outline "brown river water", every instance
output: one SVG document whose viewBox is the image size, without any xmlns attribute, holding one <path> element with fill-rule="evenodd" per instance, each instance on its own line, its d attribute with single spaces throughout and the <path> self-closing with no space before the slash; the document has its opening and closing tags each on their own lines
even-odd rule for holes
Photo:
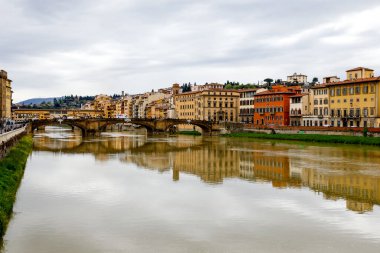
<svg viewBox="0 0 380 253">
<path fill-rule="evenodd" d="M 380 147 L 320 144 L 216 137 L 188 136 L 146 136 L 145 132 L 106 132 L 100 137 L 82 139 L 78 133 L 63 128 L 49 127 L 45 131 L 35 132 L 33 153 L 29 157 L 14 209 L 15 213 L 6 233 L 3 252 L 8 253 L 49 253 L 148 252 L 380 252 Z"/>
</svg>

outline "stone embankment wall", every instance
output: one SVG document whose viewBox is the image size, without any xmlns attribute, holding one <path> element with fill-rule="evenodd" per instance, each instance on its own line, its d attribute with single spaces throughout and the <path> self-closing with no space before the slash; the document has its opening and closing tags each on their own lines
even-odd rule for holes
<svg viewBox="0 0 380 253">
<path fill-rule="evenodd" d="M 0 135 L 0 159 L 4 157 L 9 149 L 14 145 L 15 145 L 20 138 L 27 133 L 27 126 L 25 126 L 18 129 L 5 133 Z"/>
<path fill-rule="evenodd" d="M 270 127 L 264 128 L 254 128 L 250 127 L 248 128 L 244 128 L 242 132 L 268 133 L 267 134 L 271 133 L 286 134 L 307 134 L 328 135 L 352 136 L 363 136 L 364 128 L 355 128 L 321 127 L 280 127 L 268 128 Z M 374 128 L 368 128 L 368 136 L 380 137 L 380 129 Z"/>
</svg>

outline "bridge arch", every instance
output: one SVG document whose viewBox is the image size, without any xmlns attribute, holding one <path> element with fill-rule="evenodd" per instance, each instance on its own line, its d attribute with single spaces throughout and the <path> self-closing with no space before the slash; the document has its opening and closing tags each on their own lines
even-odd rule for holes
<svg viewBox="0 0 380 253">
<path fill-rule="evenodd" d="M 167 131 L 174 127 L 174 126 L 181 125 L 191 125 L 200 127 L 204 133 L 211 133 L 212 131 L 212 122 L 193 120 L 170 120 L 168 124 L 166 130 Z"/>
<path fill-rule="evenodd" d="M 38 127 L 45 126 L 54 126 L 67 125 L 72 127 L 76 127 L 80 129 L 83 136 L 86 132 L 86 128 L 82 125 L 74 121 L 64 120 L 60 122 L 57 120 L 40 120 L 36 121 L 33 121 L 31 125 L 32 131 L 33 133 Z"/>
<path fill-rule="evenodd" d="M 126 123 L 130 123 L 136 125 L 138 125 L 144 127 L 147 131 L 148 133 L 152 133 L 156 130 L 154 124 L 147 121 L 133 119 L 128 121 L 126 121 L 123 119 L 119 119 L 115 120 L 111 120 L 104 122 L 104 124 L 100 127 L 100 131 L 103 132 L 107 130 L 105 129 L 109 126 L 118 124 L 122 123 L 122 124 Z"/>
</svg>

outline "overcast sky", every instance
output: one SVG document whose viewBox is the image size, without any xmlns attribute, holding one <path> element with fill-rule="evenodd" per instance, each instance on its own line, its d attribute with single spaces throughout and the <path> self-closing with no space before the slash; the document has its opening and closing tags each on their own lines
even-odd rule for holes
<svg viewBox="0 0 380 253">
<path fill-rule="evenodd" d="M 0 69 L 6 70 L 13 81 L 14 102 L 34 97 L 47 97 L 71 94 L 86 95 L 119 93 L 123 90 L 131 94 L 169 86 L 173 83 L 193 82 L 197 83 L 235 81 L 256 83 L 268 77 L 286 79 L 287 75 L 300 72 L 308 75 L 310 80 L 315 76 L 321 80 L 322 76 L 333 75 L 344 77 L 345 70 L 353 67 L 362 66 L 373 68 L 376 75 L 380 74 L 380 0 L 232 0 L 153 0 L 148 1 L 142 0 L 0 0 Z"/>
</svg>

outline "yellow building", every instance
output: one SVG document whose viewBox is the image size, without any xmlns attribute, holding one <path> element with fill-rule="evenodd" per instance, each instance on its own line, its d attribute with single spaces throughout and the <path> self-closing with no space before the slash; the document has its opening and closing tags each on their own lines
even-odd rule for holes
<svg viewBox="0 0 380 253">
<path fill-rule="evenodd" d="M 380 201 L 380 178 L 369 175 L 357 173 L 335 174 L 328 173 L 314 169 L 302 169 L 302 179 L 303 185 L 307 186 L 316 191 L 320 191 L 324 193 L 326 198 L 331 199 L 336 199 L 343 198 L 347 200 L 346 207 L 351 210 L 360 212 L 371 211 L 374 203 L 379 205 Z"/>
<path fill-rule="evenodd" d="M 131 105 L 132 99 L 132 97 L 128 96 L 122 96 L 121 98 L 116 101 L 115 102 L 115 114 L 117 118 L 125 117 L 127 118 L 131 118 L 131 114 L 129 109 Z"/>
<path fill-rule="evenodd" d="M 181 93 L 175 96 L 175 107 L 179 119 L 202 120 L 220 121 L 227 122 L 239 122 L 239 101 L 240 95 L 238 91 L 232 90 L 212 89 L 214 90 L 209 90 Z"/>
<path fill-rule="evenodd" d="M 0 70 L 0 106 L 1 104 L 0 111 L 0 118 L 11 118 L 12 94 L 11 85 L 12 81 L 8 79 L 7 72 L 3 70 Z"/>
<path fill-rule="evenodd" d="M 111 100 L 113 99 L 109 96 L 102 94 L 96 96 L 93 102 L 94 104 L 94 110 L 102 110 L 104 114 L 104 117 L 108 118 L 112 118 L 116 117 L 116 105 L 114 101 Z"/>
<path fill-rule="evenodd" d="M 146 107 L 147 113 L 146 112 L 147 118 L 159 119 L 163 119 L 167 118 L 169 107 L 170 109 L 169 100 L 170 99 L 165 99 L 160 99 L 152 102 Z M 150 110 L 150 114 L 149 112 Z"/>
<path fill-rule="evenodd" d="M 380 127 L 380 77 L 374 77 L 374 73 L 373 70 L 366 68 L 361 67 L 353 69 L 347 71 L 347 80 L 339 82 L 327 83 L 326 85 L 329 90 L 331 125 L 341 127 Z"/>
<path fill-rule="evenodd" d="M 218 183 L 222 182 L 224 178 L 239 178 L 239 151 L 225 148 L 225 146 L 214 143 L 211 144 L 202 148 L 188 149 L 176 152 L 174 153 L 173 170 L 173 176 L 177 181 L 179 178 L 179 172 L 196 175 L 200 177 L 203 181 L 211 183 Z"/>
</svg>

